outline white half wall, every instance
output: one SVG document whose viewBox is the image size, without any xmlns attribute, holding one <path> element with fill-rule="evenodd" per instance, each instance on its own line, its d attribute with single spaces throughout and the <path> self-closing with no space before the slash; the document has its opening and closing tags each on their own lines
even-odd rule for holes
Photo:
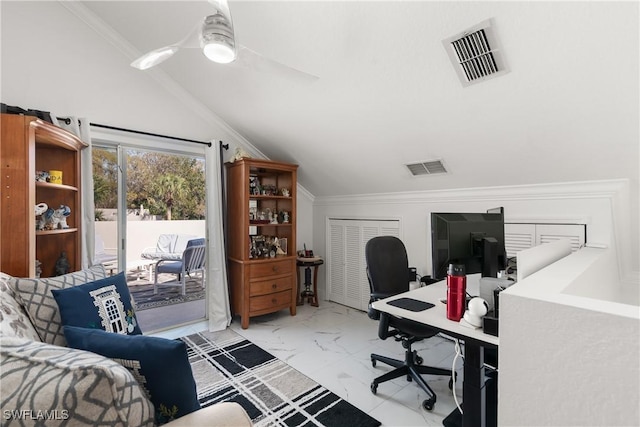
<svg viewBox="0 0 640 427">
<path fill-rule="evenodd" d="M 624 290 L 615 274 L 616 265 L 612 250 L 587 247 L 562 259 L 505 290 L 501 294 L 499 364 L 499 425 L 520 426 L 628 426 L 640 424 L 640 343 L 640 312 L 637 295 L 632 299 Z"/>
</svg>

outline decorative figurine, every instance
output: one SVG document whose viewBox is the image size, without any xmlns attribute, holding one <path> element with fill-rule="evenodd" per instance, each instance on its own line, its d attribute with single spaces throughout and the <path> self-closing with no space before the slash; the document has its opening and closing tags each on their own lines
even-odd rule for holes
<svg viewBox="0 0 640 427">
<path fill-rule="evenodd" d="M 50 221 L 51 221 L 52 229 L 68 229 L 69 227 L 67 223 L 67 217 L 71 214 L 71 210 L 68 206 L 64 205 L 60 205 L 60 207 L 54 211 Z"/>
<path fill-rule="evenodd" d="M 36 181 L 39 182 L 49 182 L 50 176 L 49 172 L 45 171 L 36 171 Z"/>
<path fill-rule="evenodd" d="M 55 270 L 56 276 L 58 276 L 66 274 L 69 272 L 70 266 L 69 262 L 67 258 L 66 253 L 65 251 L 62 251 L 60 256 L 56 262 L 55 265 Z"/>
<path fill-rule="evenodd" d="M 248 158 L 252 157 L 245 151 L 240 147 L 236 147 L 236 150 L 234 155 L 230 160 L 232 163 L 238 160 L 240 160 L 244 158 Z"/>
<path fill-rule="evenodd" d="M 41 214 L 41 217 L 37 225 L 37 230 L 39 231 L 47 229 L 47 228 L 54 213 L 54 209 L 48 208 L 45 212 Z"/>
<path fill-rule="evenodd" d="M 291 196 L 290 195 L 289 189 L 285 188 L 284 188 L 280 190 L 282 191 L 281 192 L 282 196 L 287 197 Z"/>
<path fill-rule="evenodd" d="M 35 272 L 36 278 L 40 278 L 42 273 L 42 263 L 38 260 L 36 258 L 35 263 Z"/>
<path fill-rule="evenodd" d="M 250 194 L 253 195 L 259 195 L 260 193 L 260 185 L 259 180 L 257 176 L 250 176 L 249 179 L 249 184 Z"/>
<path fill-rule="evenodd" d="M 270 224 L 278 224 L 278 215 L 270 210 L 268 210 L 268 215 Z"/>
<path fill-rule="evenodd" d="M 286 254 L 282 248 L 280 242 L 280 240 L 276 237 L 274 240 L 274 245 L 276 249 L 276 255 L 286 255 Z"/>
<path fill-rule="evenodd" d="M 35 216 L 39 216 L 46 212 L 48 209 L 48 205 L 45 203 L 41 203 L 37 205 L 35 205 Z"/>
</svg>

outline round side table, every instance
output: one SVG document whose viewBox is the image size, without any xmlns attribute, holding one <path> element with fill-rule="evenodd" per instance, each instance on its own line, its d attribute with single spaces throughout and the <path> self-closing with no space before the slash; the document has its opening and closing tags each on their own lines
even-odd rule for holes
<svg viewBox="0 0 640 427">
<path fill-rule="evenodd" d="M 297 262 L 298 269 L 297 274 L 297 288 L 298 292 L 297 305 L 304 305 L 305 298 L 309 302 L 311 306 L 318 307 L 317 290 L 317 281 L 318 267 L 324 263 L 324 262 L 321 258 L 317 257 L 310 258 L 298 257 Z M 300 267 L 303 267 L 305 271 L 304 289 L 301 291 Z M 311 267 L 313 267 L 313 282 L 311 279 Z M 310 288 L 313 284 L 313 290 Z"/>
</svg>

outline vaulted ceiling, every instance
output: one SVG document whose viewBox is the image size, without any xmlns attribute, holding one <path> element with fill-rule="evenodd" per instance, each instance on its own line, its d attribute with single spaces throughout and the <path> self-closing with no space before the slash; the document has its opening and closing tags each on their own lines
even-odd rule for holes
<svg viewBox="0 0 640 427">
<path fill-rule="evenodd" d="M 162 73 L 270 158 L 300 164 L 300 182 L 315 196 L 477 187 L 630 177 L 637 187 L 639 126 L 639 20 L 637 2 L 593 2 L 321 1 L 233 1 L 229 2 L 238 42 L 263 55 L 319 77 L 312 83 L 286 72 L 212 63 L 197 49 L 184 49 L 151 71 L 141 71 L 128 67 L 136 55 L 180 40 L 213 8 L 205 1 L 86 1 L 81 4 L 102 23 L 91 28 L 124 52 L 113 66 L 123 73 Z M 510 73 L 463 88 L 441 41 L 490 18 Z M 441 158 L 449 174 L 412 177 L 404 164 Z M 190 137 L 187 129 L 178 136 Z"/>
</svg>

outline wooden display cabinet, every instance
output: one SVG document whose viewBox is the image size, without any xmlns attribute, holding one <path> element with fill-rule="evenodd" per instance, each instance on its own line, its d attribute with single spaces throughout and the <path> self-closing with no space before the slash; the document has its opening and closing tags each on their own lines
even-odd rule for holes
<svg viewBox="0 0 640 427">
<path fill-rule="evenodd" d="M 229 264 L 229 275 L 232 310 L 236 314 L 241 316 L 241 325 L 245 330 L 249 325 L 249 318 L 289 308 L 291 316 L 296 314 L 296 209 L 297 165 L 258 159 L 243 159 L 232 163 L 227 163 L 227 180 L 228 220 L 227 253 Z M 286 247 L 282 244 L 286 241 Z"/>
<path fill-rule="evenodd" d="M 31 116 L 2 114 L 0 154 L 2 166 L 2 175 L 0 179 L 2 203 L 0 210 L 0 267 L 3 272 L 18 277 L 36 277 L 36 259 L 41 263 L 41 278 L 56 275 L 55 265 L 62 252 L 66 253 L 69 263 L 69 272 L 81 269 L 81 221 L 80 180 L 80 151 L 86 145 L 70 132 Z M 68 229 L 36 230 L 35 204 L 45 203 L 53 210 L 65 204 L 72 212 L 66 219 Z M 62 171 L 62 184 L 36 181 L 36 171 L 48 172 L 52 170 Z"/>
</svg>

